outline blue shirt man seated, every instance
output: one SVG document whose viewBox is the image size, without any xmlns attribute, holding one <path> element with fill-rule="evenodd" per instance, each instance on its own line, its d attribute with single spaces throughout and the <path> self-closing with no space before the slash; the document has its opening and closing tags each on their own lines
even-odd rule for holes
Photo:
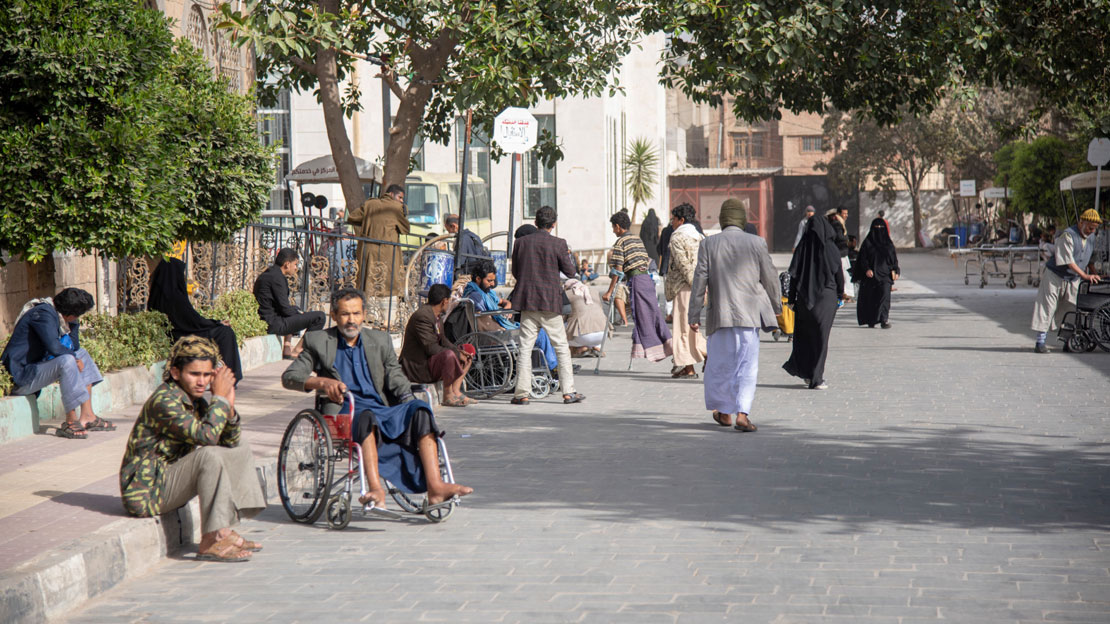
<svg viewBox="0 0 1110 624">
<path fill-rule="evenodd" d="M 0 358 L 0 363 L 10 372 L 14 385 L 13 395 L 33 395 L 54 382 L 59 382 L 66 421 L 55 431 L 60 438 L 85 439 L 88 431 L 110 431 L 116 428 L 113 424 L 97 416 L 92 409 L 91 388 L 103 380 L 98 368 L 86 350 L 80 347 L 78 318 L 95 306 L 92 294 L 78 288 L 65 288 L 52 298 L 34 299 L 24 305 Z"/>
<path fill-rule="evenodd" d="M 511 308 L 511 301 L 502 299 L 494 289 L 497 284 L 496 267 L 491 259 L 482 259 L 472 265 L 471 275 L 472 281 L 468 283 L 463 294 L 474 303 L 476 311 L 487 312 Z M 538 333 L 535 344 L 543 353 L 547 368 L 557 372 L 558 361 L 555 351 L 545 330 L 541 328 Z M 515 330 L 520 328 L 520 324 L 512 320 L 507 313 L 492 316 L 499 328 L 507 330 Z M 479 330 L 487 330 L 480 324 Z M 494 326 L 487 329 L 496 329 Z"/>
<path fill-rule="evenodd" d="M 356 418 L 352 424 L 352 439 L 361 445 L 367 493 L 359 502 L 384 508 L 386 496 L 380 477 L 384 477 L 403 490 L 412 493 L 427 492 L 428 503 L 434 505 L 456 496 L 464 496 L 473 492 L 472 488 L 443 481 L 440 474 L 436 436 L 440 435 L 428 404 L 413 398 L 410 383 L 401 369 L 387 333 L 363 327 L 365 301 L 362 292 L 352 288 L 343 288 L 333 293 L 331 302 L 332 328 L 306 332 L 303 350 L 282 375 L 283 386 L 288 389 L 319 392 L 326 395 L 330 402 L 324 409 L 333 413 L 345 408 L 345 395 L 349 390 L 354 396 Z"/>
</svg>

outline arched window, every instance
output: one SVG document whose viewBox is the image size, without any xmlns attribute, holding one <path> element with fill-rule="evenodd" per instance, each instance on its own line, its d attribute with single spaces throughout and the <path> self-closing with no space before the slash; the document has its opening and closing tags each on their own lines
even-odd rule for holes
<svg viewBox="0 0 1110 624">
<path fill-rule="evenodd" d="M 206 59 L 211 59 L 211 49 L 206 17 L 200 7 L 194 3 L 191 7 L 189 11 L 185 29 L 185 37 L 197 47 Z"/>
<path fill-rule="evenodd" d="M 225 77 L 228 81 L 230 91 L 238 93 L 243 93 L 243 72 L 241 60 L 242 50 L 234 46 L 224 30 L 214 33 L 213 40 L 218 75 Z"/>
</svg>

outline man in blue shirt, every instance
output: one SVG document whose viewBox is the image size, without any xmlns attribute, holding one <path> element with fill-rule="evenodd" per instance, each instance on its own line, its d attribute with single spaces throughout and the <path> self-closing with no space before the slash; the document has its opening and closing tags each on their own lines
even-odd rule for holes
<svg viewBox="0 0 1110 624">
<path fill-rule="evenodd" d="M 362 293 L 356 289 L 344 288 L 332 294 L 332 328 L 306 332 L 303 351 L 282 375 L 283 386 L 288 389 L 318 392 L 327 396 L 330 402 L 324 409 L 332 413 L 347 409 L 345 395 L 349 391 L 354 395 L 355 417 L 351 430 L 352 439 L 361 445 L 368 493 L 359 502 L 384 508 L 386 494 L 379 477 L 384 477 L 396 486 L 409 493 L 427 492 L 428 504 L 433 505 L 474 492 L 472 488 L 445 482 L 440 475 L 436 437 L 442 434 L 435 422 L 428 404 L 413 397 L 410 383 L 401 369 L 388 334 L 362 326 L 365 302 Z"/>
<path fill-rule="evenodd" d="M 91 400 L 91 387 L 104 380 L 87 351 L 79 346 L 79 317 L 95 306 L 92 294 L 78 288 L 65 288 L 53 298 L 34 299 L 25 304 L 17 320 L 8 343 L 0 356 L 0 362 L 9 372 L 15 384 L 13 395 L 33 395 L 54 382 L 59 382 L 66 420 L 56 431 L 57 436 L 73 439 L 86 439 L 88 431 L 110 431 L 116 428 L 113 424 L 98 417 L 93 410 Z M 76 412 L 80 406 L 80 417 Z"/>
</svg>

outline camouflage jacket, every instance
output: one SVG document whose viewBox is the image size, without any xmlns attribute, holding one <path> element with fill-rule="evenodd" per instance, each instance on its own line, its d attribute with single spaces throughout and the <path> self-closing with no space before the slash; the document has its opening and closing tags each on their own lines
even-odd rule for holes
<svg viewBox="0 0 1110 624">
<path fill-rule="evenodd" d="M 175 382 L 166 382 L 159 386 L 146 402 L 130 434 L 120 471 L 120 487 L 125 510 L 131 515 L 145 517 L 163 513 L 163 489 L 167 467 L 199 446 L 214 445 L 233 447 L 238 445 L 241 433 L 239 422 L 228 423 L 233 411 L 225 398 L 218 397 L 210 404 L 202 398 L 192 403 L 187 395 Z"/>
</svg>

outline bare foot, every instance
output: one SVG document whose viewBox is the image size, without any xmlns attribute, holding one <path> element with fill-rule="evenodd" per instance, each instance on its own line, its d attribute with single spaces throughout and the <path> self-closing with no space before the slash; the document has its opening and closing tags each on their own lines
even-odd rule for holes
<svg viewBox="0 0 1110 624">
<path fill-rule="evenodd" d="M 441 503 L 455 496 L 463 497 L 474 492 L 473 488 L 456 484 L 442 483 L 434 488 L 430 486 L 427 495 L 429 504 L 433 505 Z"/>
<path fill-rule="evenodd" d="M 366 495 L 361 496 L 358 500 L 361 505 L 367 505 L 373 502 L 373 506 L 379 508 L 385 508 L 386 493 L 383 489 L 379 488 L 374 490 L 370 490 Z"/>
</svg>

